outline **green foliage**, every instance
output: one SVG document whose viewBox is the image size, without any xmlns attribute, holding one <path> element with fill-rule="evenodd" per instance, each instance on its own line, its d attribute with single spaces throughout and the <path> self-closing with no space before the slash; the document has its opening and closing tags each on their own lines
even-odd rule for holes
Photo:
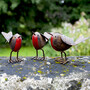
<svg viewBox="0 0 90 90">
<path fill-rule="evenodd" d="M 90 11 L 90 7 L 89 0 L 0 0 L 0 31 L 6 31 L 4 32 L 12 31 L 14 33 L 18 32 L 19 33 L 23 36 L 24 41 L 23 45 L 28 45 L 30 44 L 25 42 L 28 42 L 30 40 L 32 33 L 31 35 L 31 31 L 39 31 L 43 33 L 44 31 L 48 31 L 53 27 L 58 27 L 62 24 L 61 23 L 65 21 L 73 23 L 80 18 L 80 14 L 81 12 L 85 12 L 86 14 L 85 16 L 87 19 L 90 18 L 90 14 L 89 16 Z"/>
<path fill-rule="evenodd" d="M 0 2 L 0 14 L 5 13 L 7 12 L 8 6 L 6 2 L 2 0 Z"/>
</svg>

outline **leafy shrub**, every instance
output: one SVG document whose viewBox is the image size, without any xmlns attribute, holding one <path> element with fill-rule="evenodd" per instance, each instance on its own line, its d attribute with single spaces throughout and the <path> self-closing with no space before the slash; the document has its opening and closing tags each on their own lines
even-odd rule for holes
<svg viewBox="0 0 90 90">
<path fill-rule="evenodd" d="M 54 32 L 58 32 L 63 34 L 69 37 L 74 39 L 74 41 L 79 38 L 79 36 L 83 35 L 85 37 L 90 37 L 90 33 L 89 21 L 87 20 L 82 16 L 81 17 L 78 21 L 77 20 L 73 26 L 71 23 L 63 22 L 61 26 L 63 26 L 58 28 L 54 28 L 50 31 Z M 71 55 L 75 56 L 80 55 L 90 55 L 90 38 L 89 39 L 75 46 L 74 46 L 66 51 L 67 53 L 67 55 Z"/>
</svg>

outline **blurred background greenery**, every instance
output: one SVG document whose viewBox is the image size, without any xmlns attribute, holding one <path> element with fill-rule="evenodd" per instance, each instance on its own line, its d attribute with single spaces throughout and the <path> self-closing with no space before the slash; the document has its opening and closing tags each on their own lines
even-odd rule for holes
<svg viewBox="0 0 90 90">
<path fill-rule="evenodd" d="M 75 41 L 80 35 L 84 35 L 86 37 L 90 36 L 90 0 L 0 0 L 0 32 L 2 31 L 7 32 L 12 31 L 14 35 L 16 33 L 17 33 L 21 34 L 23 38 L 22 47 L 20 51 L 20 56 L 35 56 L 35 49 L 33 48 L 31 39 L 32 33 L 30 32 L 34 31 L 37 31 L 41 33 L 46 32 L 44 31 L 51 32 L 59 32 L 74 39 Z M 68 50 L 66 52 L 68 56 L 73 56 L 90 55 L 90 39 L 89 39 L 84 42 L 76 46 L 74 46 Z M 9 56 L 10 51 L 9 45 L 5 40 L 1 34 L 0 35 L 0 39 L 1 37 L 0 44 L 0 56 Z M 46 56 L 52 57 L 61 55 L 60 54 L 60 52 L 58 52 L 51 48 L 50 42 L 43 48 L 45 51 Z M 42 56 L 41 50 L 40 52 L 39 50 L 39 55 Z M 17 53 L 13 53 L 14 57 L 16 54 Z"/>
</svg>

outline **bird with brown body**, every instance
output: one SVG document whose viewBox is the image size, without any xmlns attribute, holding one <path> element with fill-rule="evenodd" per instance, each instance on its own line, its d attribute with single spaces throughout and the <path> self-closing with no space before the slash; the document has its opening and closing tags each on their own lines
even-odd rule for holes
<svg viewBox="0 0 90 90">
<path fill-rule="evenodd" d="M 34 59 L 38 59 L 38 50 L 42 50 L 43 54 L 43 57 L 39 60 L 44 60 L 45 58 L 44 50 L 42 49 L 45 45 L 46 43 L 49 39 L 42 34 L 38 32 L 31 32 L 33 33 L 32 37 L 32 41 L 33 45 L 36 50 L 36 57 L 32 58 Z"/>
<path fill-rule="evenodd" d="M 5 38 L 9 44 L 11 49 L 12 50 L 10 54 L 10 58 L 9 62 L 12 63 L 13 63 L 12 58 L 11 60 L 13 50 L 15 52 L 17 52 L 17 57 L 15 62 L 19 62 L 22 61 L 22 60 L 18 58 L 18 53 L 21 47 L 22 42 L 22 38 L 21 35 L 18 34 L 12 35 L 12 32 L 7 33 L 3 32 L 1 32 L 2 34 Z"/>
<path fill-rule="evenodd" d="M 80 36 L 74 43 L 73 39 L 66 36 L 62 34 L 58 33 L 53 33 L 55 34 L 47 33 L 51 35 L 51 44 L 53 48 L 57 51 L 60 51 L 61 53 L 61 58 L 55 60 L 58 61 L 63 64 L 67 63 L 68 62 L 66 56 L 65 50 L 69 49 L 71 47 L 80 43 L 81 42 L 85 41 L 85 40 L 89 38 L 85 38 L 82 36 Z M 65 56 L 65 58 L 63 58 L 63 57 L 63 52 Z"/>
</svg>

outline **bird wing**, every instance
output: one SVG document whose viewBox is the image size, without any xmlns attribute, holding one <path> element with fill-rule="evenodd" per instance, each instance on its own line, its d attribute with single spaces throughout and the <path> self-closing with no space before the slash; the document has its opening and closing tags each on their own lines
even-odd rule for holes
<svg viewBox="0 0 90 90">
<path fill-rule="evenodd" d="M 75 43 L 72 38 L 70 38 L 64 35 L 61 35 L 61 37 L 62 41 L 69 45 L 75 45 Z"/>
<path fill-rule="evenodd" d="M 7 41 L 8 43 L 13 35 L 11 31 L 9 33 L 1 32 L 1 33 Z"/>
<path fill-rule="evenodd" d="M 12 37 L 10 40 L 9 45 L 10 43 L 10 47 L 13 51 L 14 50 L 16 42 L 16 38 Z"/>
<path fill-rule="evenodd" d="M 88 39 L 89 38 L 90 38 L 90 37 L 85 38 L 83 37 L 85 36 L 80 36 L 75 42 L 75 44 L 79 44 L 79 43 L 84 41 Z"/>
</svg>

